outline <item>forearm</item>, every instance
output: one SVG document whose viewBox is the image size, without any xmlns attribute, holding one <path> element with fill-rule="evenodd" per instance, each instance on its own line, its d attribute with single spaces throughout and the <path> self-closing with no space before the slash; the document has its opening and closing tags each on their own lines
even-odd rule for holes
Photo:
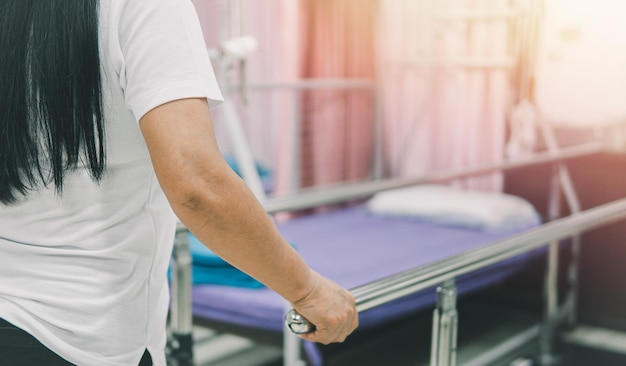
<svg viewBox="0 0 626 366">
<path fill-rule="evenodd" d="M 177 216 L 196 237 L 218 255 L 234 266 L 240 269 L 266 285 L 288 300 L 294 302 L 306 296 L 314 285 L 310 270 L 299 255 L 282 237 L 276 229 L 271 219 L 254 196 L 237 175 L 223 169 L 220 173 L 211 175 L 204 183 L 196 185 L 196 194 L 183 200 L 170 199 Z"/>
</svg>

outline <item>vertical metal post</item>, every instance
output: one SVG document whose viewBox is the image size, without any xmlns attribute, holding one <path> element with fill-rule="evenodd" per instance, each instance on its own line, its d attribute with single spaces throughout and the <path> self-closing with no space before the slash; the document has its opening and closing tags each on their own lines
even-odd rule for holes
<svg viewBox="0 0 626 366">
<path fill-rule="evenodd" d="M 384 120 L 383 97 L 382 86 L 383 88 L 383 83 L 377 80 L 374 85 L 372 92 L 372 96 L 374 99 L 374 111 L 373 130 L 374 138 L 372 170 L 372 174 L 371 175 L 374 180 L 382 179 L 384 175 L 384 169 L 383 165 L 384 161 L 384 150 L 385 146 L 384 142 L 385 136 L 383 120 Z"/>
<path fill-rule="evenodd" d="M 171 272 L 172 276 L 171 283 L 172 289 L 172 298 L 170 324 L 171 332 L 167 347 L 168 365 L 173 366 L 193 366 L 192 314 L 191 292 L 192 282 L 192 261 L 188 239 L 188 230 L 179 224 L 176 231 Z"/>
<path fill-rule="evenodd" d="M 266 195 L 258 172 L 255 166 L 253 155 L 248 144 L 235 107 L 227 95 L 222 104 L 222 108 L 224 112 L 225 120 L 225 124 L 233 150 L 235 156 L 242 176 L 244 180 L 250 189 L 255 195 L 257 199 L 261 201 L 265 199 Z M 224 81 L 222 85 L 228 85 L 228 81 Z"/>
<path fill-rule="evenodd" d="M 457 340 L 458 316 L 456 307 L 457 291 L 454 280 L 448 280 L 441 285 L 437 290 L 437 307 L 434 312 L 433 317 L 433 327 L 431 351 L 430 366 L 452 366 L 456 365 Z"/>
<path fill-rule="evenodd" d="M 301 95 L 300 89 L 296 88 L 292 91 L 293 95 L 292 106 L 292 117 L 290 145 L 291 156 L 290 157 L 290 182 L 289 193 L 294 194 L 299 191 L 301 183 L 301 145 L 301 120 L 302 122 L 301 113 L 301 105 L 300 101 Z"/>
<path fill-rule="evenodd" d="M 546 308 L 543 331 L 541 337 L 541 361 L 545 366 L 558 362 L 553 353 L 553 339 L 559 319 L 557 275 L 559 242 L 552 242 L 550 246 L 546 276 Z M 549 209 L 549 220 L 559 218 L 560 198 L 562 192 L 572 214 L 580 212 L 581 207 L 568 170 L 564 163 L 560 163 L 554 167 Z M 569 326 L 573 326 L 576 320 L 576 311 L 578 271 L 578 257 L 580 250 L 580 235 L 575 235 L 572 239 L 571 249 L 572 257 L 568 270 L 568 277 L 569 287 L 564 309 L 567 313 Z M 550 152 L 558 153 L 558 146 L 554 132 L 546 122 L 539 125 L 543 137 Z"/>
<path fill-rule="evenodd" d="M 541 363 L 545 365 L 553 364 L 555 360 L 552 347 L 554 334 L 558 319 L 558 267 L 559 245 L 559 241 L 552 241 L 549 246 L 549 250 L 547 258 L 547 265 L 544 280 L 544 314 L 543 325 L 540 340 Z M 559 217 L 561 192 L 559 182 L 559 169 L 555 166 L 550 188 L 548 212 L 548 219 L 553 220 Z"/>
<path fill-rule="evenodd" d="M 297 335 L 293 333 L 286 327 L 284 327 L 283 336 L 283 366 L 305 366 L 305 362 L 302 360 L 301 353 L 301 339 Z M 288 303 L 286 303 L 286 311 L 292 309 L 291 305 Z"/>
<path fill-rule="evenodd" d="M 581 239 L 580 235 L 577 235 L 572 238 L 571 251 L 572 258 L 571 259 L 568 270 L 568 277 L 569 287 L 566 302 L 569 311 L 567 321 L 567 326 L 571 328 L 575 327 L 578 321 L 577 313 L 578 309 L 577 305 L 579 276 L 579 260 L 581 243 Z"/>
</svg>

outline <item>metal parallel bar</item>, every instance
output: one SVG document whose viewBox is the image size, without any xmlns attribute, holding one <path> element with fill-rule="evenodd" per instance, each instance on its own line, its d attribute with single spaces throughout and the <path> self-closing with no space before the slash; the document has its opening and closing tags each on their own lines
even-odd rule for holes
<svg viewBox="0 0 626 366">
<path fill-rule="evenodd" d="M 545 246 L 551 241 L 566 237 L 621 220 L 626 219 L 626 197 L 543 225 L 533 229 L 447 259 L 430 265 L 419 267 L 354 288 L 352 292 L 356 299 L 358 311 L 363 311 L 385 303 L 428 288 L 459 276 L 487 266 Z"/>
<path fill-rule="evenodd" d="M 297 334 L 284 330 L 283 335 L 283 366 L 305 366 L 305 362 L 302 360 L 301 349 L 301 341 Z M 291 306 L 287 301 L 285 305 L 287 310 L 291 309 Z"/>
<path fill-rule="evenodd" d="M 578 294 L 579 272 L 579 263 L 581 247 L 581 239 L 580 235 L 577 235 L 572 238 L 571 250 L 572 256 L 570 265 L 568 269 L 568 279 L 570 286 L 568 294 L 566 296 L 566 301 L 568 312 L 567 325 L 571 328 L 575 327 L 578 321 Z"/>
<path fill-rule="evenodd" d="M 410 60 L 389 60 L 387 63 L 393 66 L 408 67 L 417 67 L 428 66 L 433 64 L 439 67 L 454 67 L 488 69 L 509 69 L 515 66 L 515 60 L 511 58 L 494 59 L 482 58 L 438 58 L 432 59 L 424 57 L 426 58 L 417 58 Z"/>
<path fill-rule="evenodd" d="M 383 98 L 382 87 L 377 87 L 374 92 L 374 117 L 373 126 L 374 142 L 372 168 L 372 177 L 376 180 L 382 179 L 385 174 L 384 171 L 384 136 L 385 136 L 383 123 L 384 117 Z"/>
<path fill-rule="evenodd" d="M 456 365 L 457 340 L 458 322 L 458 314 L 456 306 L 457 298 L 457 291 L 454 279 L 450 279 L 443 283 L 437 290 L 437 306 L 433 314 L 432 341 L 430 360 L 430 366 L 452 366 Z"/>
<path fill-rule="evenodd" d="M 578 275 L 579 267 L 579 260 L 581 241 L 580 235 L 576 235 L 572 237 L 571 248 L 572 257 L 569 264 L 568 271 L 568 279 L 569 287 L 566 296 L 566 303 L 570 305 L 565 308 L 569 313 L 567 322 L 570 327 L 574 327 L 577 320 Z M 575 190 L 568 168 L 563 162 L 558 165 L 558 177 L 571 213 L 577 213 L 581 211 L 581 205 Z M 556 137 L 554 131 L 547 122 L 540 124 L 541 132 L 549 151 L 556 153 L 559 149 Z"/>
<path fill-rule="evenodd" d="M 570 331 L 565 332 L 563 337 L 564 341 L 571 345 L 574 345 L 605 352 L 609 354 L 619 355 L 623 356 L 626 355 L 626 332 L 620 330 L 603 327 L 585 325 L 581 325 Z M 597 364 L 601 364 L 599 361 Z"/>
<path fill-rule="evenodd" d="M 560 307 L 558 313 L 558 320 L 559 324 L 562 324 L 563 322 L 567 322 L 571 315 L 570 313 L 572 310 L 572 305 L 569 301 L 565 301 Z"/>
<path fill-rule="evenodd" d="M 179 223 L 177 226 L 173 251 L 171 288 L 173 300 L 171 306 L 170 330 L 171 332 L 167 347 L 168 363 L 174 366 L 193 366 L 192 316 L 192 301 L 191 297 L 192 277 L 192 272 L 191 267 L 192 261 L 187 234 L 187 229 Z"/>
<path fill-rule="evenodd" d="M 518 17 L 523 13 L 520 9 L 510 8 L 506 8 L 504 9 L 482 10 L 481 9 L 471 10 L 472 9 L 453 11 L 448 13 L 438 14 L 437 17 L 439 20 L 446 21 L 489 21 L 506 20 Z"/>
<path fill-rule="evenodd" d="M 540 349 L 542 364 L 550 364 L 554 362 L 553 347 L 553 338 L 556 326 L 559 319 L 558 283 L 559 241 L 554 239 L 548 246 L 547 263 L 544 280 L 544 311 L 541 336 L 540 337 Z M 548 218 L 551 222 L 560 216 L 560 206 L 561 196 L 559 166 L 554 167 L 549 196 L 548 214 Z"/>
<path fill-rule="evenodd" d="M 176 233 L 173 253 L 172 274 L 173 279 L 172 284 L 172 290 L 175 295 L 176 301 L 172 303 L 172 312 L 178 315 L 171 318 L 171 326 L 173 330 L 179 333 L 190 333 L 192 328 L 191 314 L 189 310 L 191 307 L 191 289 L 192 277 L 191 266 L 192 260 L 189 248 L 189 244 L 187 236 L 188 232 L 187 229 L 179 225 L 177 228 Z"/>
<path fill-rule="evenodd" d="M 302 79 L 291 81 L 279 82 L 281 81 L 271 82 L 256 82 L 247 84 L 247 88 L 251 90 L 278 89 L 292 89 L 296 90 L 301 89 L 317 89 L 321 88 L 326 89 L 375 89 L 377 85 L 374 79 L 365 79 L 352 78 L 348 79 L 334 78 L 318 78 L 314 79 Z"/>
<path fill-rule="evenodd" d="M 291 133 L 290 150 L 290 175 L 289 190 L 295 194 L 299 192 L 301 184 L 301 138 L 301 112 L 300 93 L 293 93 L 292 108 L 292 114 L 293 122 L 291 125 L 292 129 Z"/>
<path fill-rule="evenodd" d="M 571 212 L 574 213 L 580 212 L 581 208 L 572 180 L 566 165 L 562 163 L 558 167 L 558 175 L 562 189 Z M 539 125 L 542 135 L 547 147 L 548 151 L 555 154 L 562 150 L 558 147 L 558 143 L 553 129 L 546 123 L 540 123 Z"/>
<path fill-rule="evenodd" d="M 541 331 L 541 325 L 536 324 L 498 344 L 474 358 L 462 364 L 462 366 L 478 366 L 493 365 L 504 356 L 537 339 Z"/>
<path fill-rule="evenodd" d="M 297 195 L 269 198 L 262 203 L 267 212 L 271 214 L 275 213 L 301 210 L 316 207 L 322 205 L 343 202 L 354 199 L 366 198 L 380 191 L 405 187 L 418 184 L 433 183 L 439 183 L 469 176 L 513 169 L 585 156 L 605 151 L 602 144 L 595 142 L 562 149 L 559 153 L 544 152 L 529 157 L 493 163 L 487 163 L 471 168 L 452 169 L 431 173 L 427 175 L 411 178 L 388 179 L 383 181 L 356 183 L 330 186 L 300 191 Z"/>
<path fill-rule="evenodd" d="M 540 334 L 539 340 L 540 356 L 542 365 L 551 365 L 557 362 L 558 358 L 554 353 L 553 339 L 558 325 L 562 318 L 560 311 L 567 311 L 570 309 L 559 307 L 558 300 L 558 276 L 559 246 L 559 242 L 555 240 L 550 242 L 548 249 L 548 264 L 546 270 L 544 282 L 544 311 L 541 335 Z"/>
<path fill-rule="evenodd" d="M 540 339 L 540 362 L 544 365 L 551 365 L 559 363 L 559 359 L 554 353 L 554 339 L 557 328 L 565 319 L 568 325 L 575 326 L 577 307 L 576 308 L 578 280 L 578 256 L 580 249 L 580 234 L 574 234 L 570 246 L 572 257 L 568 266 L 568 290 L 564 305 L 559 308 L 558 295 L 558 278 L 557 274 L 559 250 L 559 246 L 556 242 L 551 244 L 548 256 L 548 266 L 546 274 L 546 306 L 542 333 Z M 562 192 L 568 205 L 570 212 L 575 214 L 581 211 L 581 206 L 567 166 L 564 162 L 556 164 L 554 173 L 552 195 L 556 195 L 556 208 L 551 204 L 551 218 L 558 217 L 559 213 L 558 201 Z M 546 144 L 548 151 L 555 153 L 559 150 L 556 136 L 551 126 L 544 122 L 539 124 L 541 134 Z"/>
</svg>

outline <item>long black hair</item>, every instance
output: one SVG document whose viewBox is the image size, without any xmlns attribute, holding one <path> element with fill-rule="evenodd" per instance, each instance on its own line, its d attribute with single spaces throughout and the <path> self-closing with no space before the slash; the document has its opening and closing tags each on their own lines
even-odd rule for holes
<svg viewBox="0 0 626 366">
<path fill-rule="evenodd" d="M 105 171 L 105 133 L 104 129 L 98 37 L 98 0 L 1 0 L 0 8 L 0 202 L 6 204 L 14 203 L 31 191 L 53 184 L 58 194 L 62 192 L 65 173 L 81 164 L 87 168 L 93 180 L 99 182 Z"/>
</svg>

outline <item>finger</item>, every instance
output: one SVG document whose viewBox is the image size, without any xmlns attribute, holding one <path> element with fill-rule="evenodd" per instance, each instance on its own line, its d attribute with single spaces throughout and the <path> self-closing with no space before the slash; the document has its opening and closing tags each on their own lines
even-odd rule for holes
<svg viewBox="0 0 626 366">
<path fill-rule="evenodd" d="M 336 329 L 333 333 L 327 330 L 316 330 L 315 332 L 299 335 L 304 339 L 308 341 L 319 343 L 326 345 L 336 342 L 336 340 L 338 337 L 336 333 Z"/>
<path fill-rule="evenodd" d="M 323 334 L 319 334 L 322 332 L 316 331 L 315 332 L 303 334 L 300 334 L 299 337 L 307 341 L 312 342 L 326 344 L 323 338 Z"/>
</svg>

